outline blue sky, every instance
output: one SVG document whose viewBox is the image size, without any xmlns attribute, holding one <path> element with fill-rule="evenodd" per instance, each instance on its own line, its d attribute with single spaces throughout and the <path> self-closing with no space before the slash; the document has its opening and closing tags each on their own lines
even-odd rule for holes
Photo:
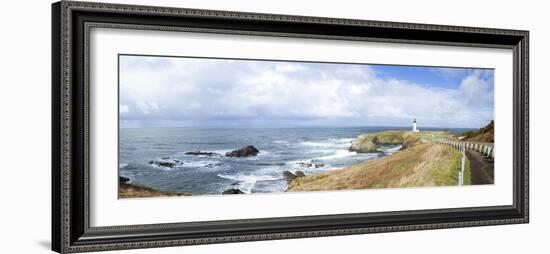
<svg viewBox="0 0 550 254">
<path fill-rule="evenodd" d="M 485 69 L 349 64 L 314 63 L 279 61 L 268 61 L 132 56 L 121 55 L 120 60 L 120 122 L 122 128 L 139 127 L 291 127 L 314 126 L 408 126 L 415 117 L 420 127 L 480 128 L 494 118 L 494 71 Z"/>
<path fill-rule="evenodd" d="M 412 83 L 429 88 L 440 88 L 455 89 L 459 87 L 464 77 L 466 77 L 471 70 L 466 68 L 445 68 L 429 67 L 407 66 L 376 65 L 372 65 L 372 68 L 377 75 L 378 78 L 385 79 L 389 79 L 406 80 Z"/>
</svg>

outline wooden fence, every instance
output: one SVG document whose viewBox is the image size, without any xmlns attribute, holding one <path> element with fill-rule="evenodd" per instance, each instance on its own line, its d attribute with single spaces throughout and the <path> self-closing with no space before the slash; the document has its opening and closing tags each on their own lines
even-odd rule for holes
<svg viewBox="0 0 550 254">
<path fill-rule="evenodd" d="M 466 149 L 476 151 L 481 153 L 488 157 L 493 158 L 494 160 L 495 155 L 495 151 L 494 144 L 492 143 L 473 142 L 463 141 L 456 141 L 443 140 L 438 142 L 440 143 L 452 146 L 452 147 L 460 150 L 463 146 Z"/>
</svg>

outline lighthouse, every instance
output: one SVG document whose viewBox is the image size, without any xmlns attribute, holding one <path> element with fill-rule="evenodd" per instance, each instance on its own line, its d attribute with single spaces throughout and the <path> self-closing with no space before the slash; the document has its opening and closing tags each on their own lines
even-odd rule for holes
<svg viewBox="0 0 550 254">
<path fill-rule="evenodd" d="M 413 130 L 411 131 L 415 132 L 419 132 L 419 130 L 417 128 L 416 123 L 416 119 L 414 119 L 413 122 Z"/>
</svg>

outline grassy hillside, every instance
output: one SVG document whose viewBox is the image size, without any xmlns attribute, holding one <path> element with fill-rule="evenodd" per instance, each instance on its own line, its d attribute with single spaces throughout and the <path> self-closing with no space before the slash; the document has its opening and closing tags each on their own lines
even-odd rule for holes
<svg viewBox="0 0 550 254">
<path fill-rule="evenodd" d="M 407 148 L 392 155 L 384 158 L 353 165 L 349 167 L 320 174 L 298 178 L 289 184 L 288 191 L 314 191 L 348 189 L 385 188 L 400 187 L 443 186 L 457 185 L 458 173 L 460 171 L 462 154 L 458 151 L 448 146 L 432 142 L 433 140 L 451 135 L 443 132 L 422 132 L 418 133 L 408 132 L 389 132 L 382 134 L 376 134 L 383 140 L 389 140 L 393 143 L 400 138 Z M 465 172 L 465 184 L 470 184 L 469 164 L 467 162 Z"/>
<path fill-rule="evenodd" d="M 476 131 L 469 131 L 464 133 L 463 136 L 464 136 L 463 140 L 472 141 L 484 142 L 488 142 L 493 143 L 494 141 L 494 121 L 491 121 L 489 124 L 482 128 Z"/>
</svg>

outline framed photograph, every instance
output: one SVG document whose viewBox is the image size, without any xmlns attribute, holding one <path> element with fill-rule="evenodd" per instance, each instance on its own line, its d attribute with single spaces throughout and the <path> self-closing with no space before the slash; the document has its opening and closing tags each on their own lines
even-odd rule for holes
<svg viewBox="0 0 550 254">
<path fill-rule="evenodd" d="M 61 1 L 52 5 L 52 116 L 52 250 L 63 253 L 356 234 L 524 223 L 529 220 L 528 149 L 528 31 L 265 14 L 113 4 Z"/>
</svg>

